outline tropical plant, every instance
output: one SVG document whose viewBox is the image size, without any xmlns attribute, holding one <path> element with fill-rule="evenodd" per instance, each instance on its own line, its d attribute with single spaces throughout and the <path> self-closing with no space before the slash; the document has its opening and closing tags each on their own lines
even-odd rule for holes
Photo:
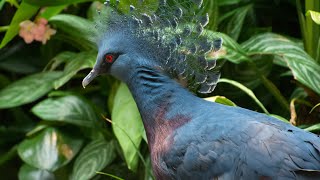
<svg viewBox="0 0 320 180">
<path fill-rule="evenodd" d="M 95 17 L 100 15 L 97 11 L 103 8 L 102 2 L 86 0 L 43 0 L 2 0 L 0 4 L 0 69 L 0 107 L 1 111 L 0 130 L 0 171 L 10 179 L 94 179 L 122 178 L 127 179 L 152 179 L 152 174 L 145 133 L 137 107 L 127 87 L 122 83 L 111 77 L 102 76 L 85 89 L 81 87 L 82 79 L 94 64 L 97 52 L 93 38 Z M 210 35 L 222 37 L 224 41 L 223 48 L 217 55 L 222 77 L 215 92 L 209 96 L 209 100 L 233 106 L 239 106 L 262 112 L 314 132 L 320 131 L 320 64 L 320 43 L 319 18 L 320 4 L 318 0 L 293 1 L 283 0 L 204 0 L 206 11 L 209 12 L 211 21 L 206 32 Z M 279 20 L 272 22 L 271 14 L 281 14 Z M 120 6 L 128 6 L 130 1 L 122 0 Z M 146 0 L 145 4 L 156 1 Z M 283 7 L 288 13 L 282 14 Z"/>
</svg>

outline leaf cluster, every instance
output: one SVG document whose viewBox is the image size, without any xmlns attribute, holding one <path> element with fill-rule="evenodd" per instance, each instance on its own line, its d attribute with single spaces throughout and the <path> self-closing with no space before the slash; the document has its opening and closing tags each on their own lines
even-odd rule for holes
<svg viewBox="0 0 320 180">
<path fill-rule="evenodd" d="M 100 77 L 84 90 L 81 86 L 81 81 L 94 65 L 97 52 L 92 36 L 93 18 L 98 15 L 97 9 L 101 8 L 103 2 L 94 2 L 90 0 L 46 0 L 23 0 L 19 3 L 14 0 L 0 1 L 0 114 L 0 172 L 9 179 L 153 179 L 145 132 L 137 107 L 126 85 L 111 77 Z M 205 12 L 209 12 L 210 22 L 205 31 L 207 36 L 222 37 L 224 46 L 217 54 L 217 65 L 222 75 L 216 90 L 205 99 L 232 106 L 239 106 L 264 113 L 313 132 L 320 132 L 320 31 L 319 18 L 320 4 L 318 0 L 298 0 L 294 2 L 286 0 L 204 0 Z M 27 45 L 17 35 L 19 31 L 19 23 L 25 20 L 33 20 L 39 17 L 46 18 L 51 26 L 57 30 L 57 34 L 45 45 L 38 43 Z M 120 6 L 129 6 L 130 0 L 123 0 Z"/>
</svg>

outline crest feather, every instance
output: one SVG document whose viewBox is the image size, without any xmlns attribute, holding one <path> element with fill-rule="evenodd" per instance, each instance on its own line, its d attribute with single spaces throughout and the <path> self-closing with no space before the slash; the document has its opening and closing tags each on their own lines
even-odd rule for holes
<svg viewBox="0 0 320 180">
<path fill-rule="evenodd" d="M 215 70 L 216 64 L 214 57 L 209 57 L 222 47 L 222 38 L 209 36 L 206 32 L 204 28 L 209 22 L 209 14 L 199 15 L 202 10 L 203 0 L 186 0 L 182 2 L 178 2 L 178 0 L 171 0 L 170 3 L 165 0 L 159 0 L 159 3 L 149 2 L 153 0 L 139 0 L 127 7 L 121 6 L 121 2 L 117 0 L 113 1 L 108 0 L 104 3 L 107 8 L 107 13 L 102 13 L 97 21 L 98 25 L 99 39 L 103 36 L 110 35 L 114 32 L 120 32 L 125 34 L 129 38 L 133 38 L 139 42 L 140 50 L 144 49 L 151 58 L 156 61 L 167 74 L 173 78 L 186 80 L 189 88 L 197 91 L 201 93 L 211 93 L 214 89 L 220 76 L 219 72 Z"/>
</svg>

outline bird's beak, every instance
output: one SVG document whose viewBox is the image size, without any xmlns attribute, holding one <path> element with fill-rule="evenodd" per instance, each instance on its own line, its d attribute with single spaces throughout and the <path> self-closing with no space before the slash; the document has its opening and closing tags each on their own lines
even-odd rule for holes
<svg viewBox="0 0 320 180">
<path fill-rule="evenodd" d="M 92 69 L 88 75 L 83 79 L 82 84 L 83 88 L 85 88 L 94 78 L 98 76 L 98 71 L 94 69 Z"/>
</svg>

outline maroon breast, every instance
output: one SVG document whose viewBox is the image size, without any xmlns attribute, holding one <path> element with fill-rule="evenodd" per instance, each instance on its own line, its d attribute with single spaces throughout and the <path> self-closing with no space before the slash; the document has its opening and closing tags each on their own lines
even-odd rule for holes
<svg viewBox="0 0 320 180">
<path fill-rule="evenodd" d="M 171 148 L 174 143 L 174 133 L 177 129 L 185 124 L 191 120 L 191 118 L 183 115 L 177 115 L 169 119 L 165 117 L 166 113 L 165 108 L 160 108 L 157 112 L 153 121 L 152 125 L 146 127 L 147 131 L 149 147 L 151 154 L 152 163 L 154 174 L 156 177 L 156 179 L 169 179 L 169 178 L 166 172 L 166 168 L 164 163 L 162 163 L 162 158 Z"/>
</svg>

